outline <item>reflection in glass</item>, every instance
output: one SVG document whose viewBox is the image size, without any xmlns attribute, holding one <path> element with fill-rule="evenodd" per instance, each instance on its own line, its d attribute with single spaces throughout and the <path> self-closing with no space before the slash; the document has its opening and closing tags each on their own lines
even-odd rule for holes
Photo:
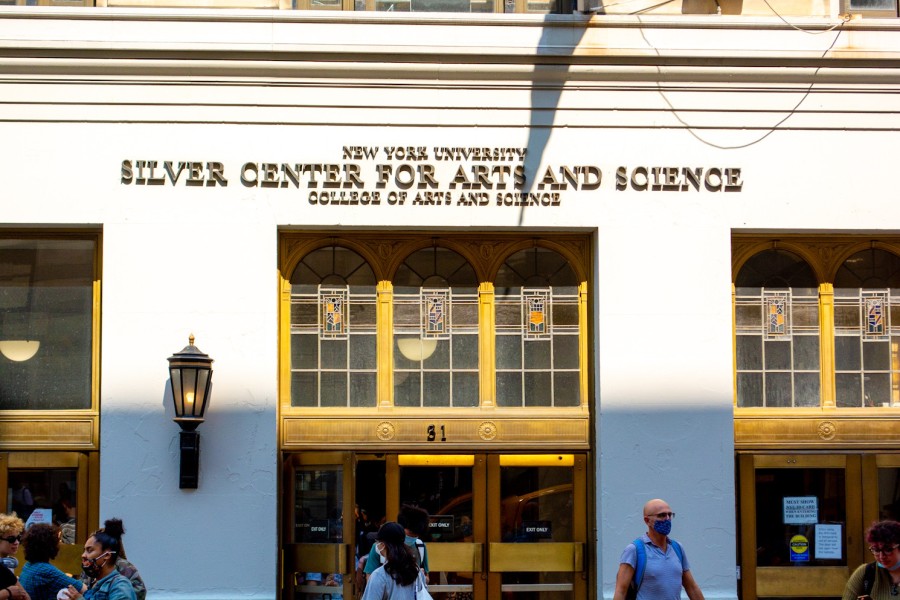
<svg viewBox="0 0 900 600">
<path fill-rule="evenodd" d="M 891 520 L 900 521 L 900 468 L 894 467 L 878 469 L 879 513 L 879 520 Z"/>
<path fill-rule="evenodd" d="M 506 467 L 501 470 L 501 541 L 509 543 L 572 542 L 573 496 L 573 473 L 571 468 L 555 467 Z M 546 572 L 525 572 L 531 566 L 523 564 L 523 572 L 513 572 L 503 573 L 501 586 L 505 597 L 526 599 L 573 599 L 574 574 L 570 573 Z"/>
<path fill-rule="evenodd" d="M 413 253 L 401 264 L 394 279 L 393 327 L 394 331 L 394 404 L 398 406 L 421 407 L 476 407 L 479 401 L 478 372 L 478 282 L 474 270 L 463 257 L 451 250 L 435 246 Z"/>
<path fill-rule="evenodd" d="M 343 489 L 342 469 L 324 467 L 314 468 L 298 468 L 294 475 L 294 497 L 295 501 L 294 530 L 294 543 L 340 543 L 343 539 L 342 507 Z"/>
<path fill-rule="evenodd" d="M 8 484 L 7 495 L 10 511 L 15 513 L 26 522 L 26 526 L 33 522 L 53 523 L 60 527 L 61 542 L 65 544 L 76 544 L 78 529 L 77 518 L 77 484 L 76 469 L 10 469 L 8 473 Z"/>
<path fill-rule="evenodd" d="M 24 355 L 14 356 L 5 343 L 0 358 L 0 406 L 6 409 L 43 410 L 91 408 L 94 261 L 97 243 L 91 239 L 0 239 L 0 342 L 32 341 L 33 356 L 23 361 Z"/>
</svg>

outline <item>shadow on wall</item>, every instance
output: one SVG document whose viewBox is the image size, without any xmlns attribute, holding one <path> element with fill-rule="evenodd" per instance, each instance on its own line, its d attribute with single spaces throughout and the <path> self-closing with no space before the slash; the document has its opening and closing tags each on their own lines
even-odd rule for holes
<svg viewBox="0 0 900 600">
<path fill-rule="evenodd" d="M 529 130 L 524 164 L 526 183 L 522 193 L 532 193 L 555 125 L 561 97 L 568 78 L 569 67 L 573 53 L 579 46 L 587 29 L 589 21 L 587 17 L 580 22 L 574 22 L 567 17 L 564 27 L 559 15 L 548 14 L 543 17 L 545 22 L 534 56 L 535 63 L 531 83 Z M 524 225 L 526 206 L 521 206 L 517 225 Z M 554 25 L 553 21 L 559 21 L 559 25 Z"/>
</svg>

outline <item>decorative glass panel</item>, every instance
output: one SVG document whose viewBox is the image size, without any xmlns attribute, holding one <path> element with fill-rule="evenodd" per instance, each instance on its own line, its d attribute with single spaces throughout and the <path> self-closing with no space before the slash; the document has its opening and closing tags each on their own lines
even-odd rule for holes
<svg viewBox="0 0 900 600">
<path fill-rule="evenodd" d="M 549 305 L 550 289 L 524 289 L 523 294 L 524 312 L 526 320 L 523 328 L 525 332 L 524 339 L 549 339 L 550 335 L 547 312 Z"/>
<path fill-rule="evenodd" d="M 450 290 L 432 290 L 422 291 L 423 317 L 423 337 L 434 339 L 449 339 L 449 313 L 447 309 L 449 305 Z"/>
<path fill-rule="evenodd" d="M 345 308 L 347 304 L 348 290 L 345 286 L 345 288 L 322 288 L 319 290 L 320 298 L 319 303 L 322 309 L 321 337 L 345 338 L 349 324 L 348 315 L 345 315 Z"/>
<path fill-rule="evenodd" d="M 765 315 L 766 322 L 765 327 L 765 336 L 767 340 L 778 339 L 789 340 L 791 333 L 789 317 L 790 311 L 791 296 L 790 291 L 784 292 L 778 292 L 764 291 Z"/>
<path fill-rule="evenodd" d="M 887 291 L 879 292 L 864 292 L 861 293 L 864 312 L 864 317 L 865 327 L 862 333 L 865 340 L 882 340 L 886 339 L 888 314 L 885 307 L 889 305 L 889 295 Z"/>
</svg>

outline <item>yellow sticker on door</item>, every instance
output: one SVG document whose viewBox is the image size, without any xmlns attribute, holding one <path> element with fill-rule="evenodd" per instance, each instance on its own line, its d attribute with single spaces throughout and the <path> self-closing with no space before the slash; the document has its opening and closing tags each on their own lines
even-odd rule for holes
<svg viewBox="0 0 900 600">
<path fill-rule="evenodd" d="M 798 534 L 793 536 L 790 541 L 790 562 L 809 562 L 809 543 L 806 537 Z"/>
</svg>

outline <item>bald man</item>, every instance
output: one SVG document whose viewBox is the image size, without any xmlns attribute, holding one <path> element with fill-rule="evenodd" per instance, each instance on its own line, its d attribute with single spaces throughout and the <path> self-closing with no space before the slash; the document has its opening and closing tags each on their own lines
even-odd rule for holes
<svg viewBox="0 0 900 600">
<path fill-rule="evenodd" d="M 690 566 L 682 547 L 680 558 L 668 536 L 671 529 L 674 514 L 666 501 L 659 499 L 652 499 L 644 505 L 643 518 L 648 530 L 640 539 L 645 549 L 646 563 L 641 584 L 637 594 L 637 600 L 679 600 L 682 586 L 691 600 L 705 600 L 702 592 L 690 572 Z M 621 556 L 616 581 L 614 600 L 625 600 L 630 586 L 634 577 L 637 563 L 637 550 L 634 542 L 626 547 Z"/>
</svg>

